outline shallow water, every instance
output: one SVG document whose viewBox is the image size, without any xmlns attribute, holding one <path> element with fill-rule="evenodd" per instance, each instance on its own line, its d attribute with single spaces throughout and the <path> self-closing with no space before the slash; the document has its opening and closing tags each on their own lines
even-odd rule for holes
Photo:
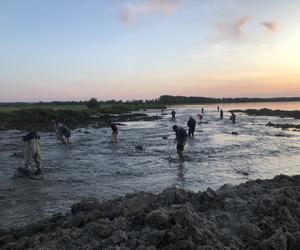
<svg viewBox="0 0 300 250">
<path fill-rule="evenodd" d="M 260 178 L 270 178 L 278 174 L 300 174 L 300 132 L 282 130 L 266 126 L 266 122 L 300 124 L 298 120 L 274 117 L 257 117 L 237 114 L 237 122 L 234 126 L 229 120 L 229 113 L 224 112 L 224 120 L 220 120 L 215 105 L 206 105 L 204 119 L 208 124 L 197 124 L 194 138 L 189 139 L 186 148 L 187 161 L 180 163 L 177 158 L 172 127 L 174 123 L 170 121 L 170 115 L 164 116 L 162 120 L 147 122 L 130 122 L 120 128 L 119 137 L 120 141 L 116 146 L 110 143 L 110 128 L 89 128 L 73 131 L 71 146 L 61 145 L 56 139 L 53 133 L 40 133 L 45 173 L 42 178 L 32 179 L 14 177 L 16 167 L 23 166 L 24 159 L 11 155 L 21 152 L 23 148 L 21 137 L 24 133 L 20 131 L 0 131 L 0 228 L 23 225 L 41 218 L 45 218 L 56 212 L 66 212 L 72 204 L 85 197 L 91 196 L 107 199 L 133 192 L 143 190 L 157 192 L 169 186 L 177 186 L 190 189 L 195 191 L 204 190 L 208 187 L 217 188 L 226 183 L 237 184 L 248 180 Z M 201 106 L 177 106 L 176 110 L 177 114 L 177 124 L 186 127 L 186 123 L 190 115 L 195 117 L 200 111 Z M 225 111 L 233 108 L 254 108 L 271 107 L 268 103 L 259 104 L 222 105 Z M 277 103 L 273 103 L 272 109 L 300 109 L 300 103 Z M 146 149 L 141 151 L 134 148 L 138 145 L 142 145 Z M 159 114 L 158 111 L 148 111 L 153 114 Z M 276 134 L 283 134 L 285 137 L 277 137 Z M 231 135 L 236 131 L 240 135 Z M 170 154 L 171 160 L 167 159 Z"/>
</svg>

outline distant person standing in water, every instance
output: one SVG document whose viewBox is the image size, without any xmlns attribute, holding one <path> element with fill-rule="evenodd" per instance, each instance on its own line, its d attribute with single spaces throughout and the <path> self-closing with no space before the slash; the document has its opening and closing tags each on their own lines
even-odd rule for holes
<svg viewBox="0 0 300 250">
<path fill-rule="evenodd" d="M 217 108 L 218 113 L 220 109 L 218 105 Z"/>
<path fill-rule="evenodd" d="M 202 106 L 201 111 L 203 115 L 204 112 L 204 108 Z"/>
<path fill-rule="evenodd" d="M 172 117 L 172 121 L 176 121 L 175 115 L 176 113 L 174 109 L 173 109 L 171 113 Z"/>
<path fill-rule="evenodd" d="M 32 162 L 34 161 L 36 164 L 36 169 L 35 174 L 41 174 L 42 172 L 42 167 L 41 151 L 39 142 L 40 136 L 34 131 L 32 132 L 30 132 L 24 136 L 23 135 L 23 140 L 25 143 L 25 170 L 29 172 L 27 173 L 30 173 L 31 167 Z"/>
<path fill-rule="evenodd" d="M 197 114 L 198 118 L 199 116 L 200 124 L 202 122 L 203 116 L 202 114 Z"/>
<path fill-rule="evenodd" d="M 112 143 L 116 143 L 118 142 L 117 138 L 118 132 L 118 127 L 116 123 L 111 123 L 111 126 L 110 124 L 112 131 L 112 135 L 111 133 L 112 139 Z"/>
<path fill-rule="evenodd" d="M 221 108 L 220 113 L 220 119 L 223 119 L 223 110 Z"/>
<path fill-rule="evenodd" d="M 52 123 L 53 122 L 56 134 L 57 134 L 57 138 L 64 144 L 70 144 L 71 130 L 66 126 L 62 123 L 56 123 L 53 119 Z"/>
<path fill-rule="evenodd" d="M 234 125 L 235 121 L 236 123 L 236 116 L 231 110 L 231 115 L 230 119 Z"/>
<path fill-rule="evenodd" d="M 186 143 L 188 135 L 185 129 L 176 125 L 173 126 L 173 131 L 174 131 L 176 135 L 176 139 L 175 139 L 177 143 L 177 152 L 180 160 L 184 161 L 184 154 L 183 156 L 184 147 Z"/>
<path fill-rule="evenodd" d="M 196 120 L 191 117 L 190 117 L 187 123 L 188 128 L 189 126 L 188 137 L 190 137 L 191 135 L 194 136 L 194 133 L 196 124 Z"/>
</svg>

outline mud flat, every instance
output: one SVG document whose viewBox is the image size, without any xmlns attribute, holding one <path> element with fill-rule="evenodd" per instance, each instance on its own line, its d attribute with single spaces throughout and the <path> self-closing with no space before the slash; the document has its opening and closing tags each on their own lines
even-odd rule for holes
<svg viewBox="0 0 300 250">
<path fill-rule="evenodd" d="M 269 122 L 265 125 L 268 126 L 277 128 L 281 128 L 283 130 L 287 130 L 291 129 L 295 131 L 299 131 L 300 127 L 300 125 L 292 124 L 285 124 L 287 123 L 281 124 L 275 124 L 271 122 Z"/>
<path fill-rule="evenodd" d="M 48 109 L 37 108 L 31 109 L 18 110 L 10 112 L 0 112 L 0 129 L 4 130 L 8 129 L 29 130 L 35 129 L 41 131 L 53 131 L 52 119 L 61 122 L 65 122 L 67 126 L 73 129 L 89 126 L 98 127 L 102 127 L 109 126 L 111 122 L 141 121 L 148 121 L 160 119 L 160 116 L 150 116 L 142 112 L 134 113 L 126 112 L 128 113 L 112 114 L 106 114 L 91 112 L 87 110 L 72 110 Z"/>
<path fill-rule="evenodd" d="M 261 109 L 255 109 L 237 110 L 230 110 L 234 112 L 239 112 L 244 113 L 248 115 L 257 116 L 277 116 L 283 118 L 287 117 L 291 118 L 300 119 L 300 111 L 298 110 L 289 111 L 283 110 L 273 110 L 265 108 Z"/>
<path fill-rule="evenodd" d="M 72 205 L 71 211 L 64 215 L 56 214 L 50 218 L 24 227 L 0 232 L 0 249 L 7 249 L 146 249 L 259 249 L 299 249 L 300 245 L 300 175 L 291 177 L 283 175 L 279 175 L 270 180 L 254 180 L 237 186 L 225 185 L 216 191 L 209 189 L 205 192 L 195 193 L 191 191 L 175 188 L 169 188 L 157 195 L 145 192 L 140 192 L 117 199 L 102 202 L 95 199 L 88 199 Z"/>
</svg>

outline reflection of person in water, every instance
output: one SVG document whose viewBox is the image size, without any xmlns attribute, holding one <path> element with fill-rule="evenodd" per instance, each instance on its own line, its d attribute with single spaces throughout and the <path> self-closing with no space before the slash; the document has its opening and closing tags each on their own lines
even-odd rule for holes
<svg viewBox="0 0 300 250">
<path fill-rule="evenodd" d="M 220 119 L 223 119 L 223 110 L 221 108 L 220 113 Z"/>
<path fill-rule="evenodd" d="M 177 168 L 178 172 L 177 170 L 177 181 L 180 183 L 178 183 L 180 187 L 184 188 L 185 184 L 184 166 L 183 166 L 182 162 L 180 162 Z"/>
</svg>

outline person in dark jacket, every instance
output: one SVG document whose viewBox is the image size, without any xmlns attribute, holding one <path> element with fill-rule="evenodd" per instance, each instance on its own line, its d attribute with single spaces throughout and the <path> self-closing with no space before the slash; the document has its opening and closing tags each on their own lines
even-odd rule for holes
<svg viewBox="0 0 300 250">
<path fill-rule="evenodd" d="M 190 117 L 187 123 L 188 128 L 189 126 L 188 137 L 190 137 L 191 135 L 194 136 L 194 133 L 196 124 L 196 120 L 191 117 Z"/>
<path fill-rule="evenodd" d="M 231 120 L 234 125 L 236 121 L 236 116 L 231 110 L 231 115 L 230 120 Z"/>
<path fill-rule="evenodd" d="M 223 119 L 223 110 L 221 108 L 220 113 L 220 119 Z"/>
<path fill-rule="evenodd" d="M 174 109 L 173 109 L 171 113 L 172 117 L 172 121 L 176 121 L 175 115 L 176 113 Z"/>
<path fill-rule="evenodd" d="M 186 143 L 188 135 L 185 129 L 176 125 L 173 126 L 173 131 L 174 131 L 176 135 L 176 139 L 175 139 L 177 143 L 177 152 L 180 160 L 184 161 L 184 154 L 183 156 L 184 147 Z"/>
</svg>

